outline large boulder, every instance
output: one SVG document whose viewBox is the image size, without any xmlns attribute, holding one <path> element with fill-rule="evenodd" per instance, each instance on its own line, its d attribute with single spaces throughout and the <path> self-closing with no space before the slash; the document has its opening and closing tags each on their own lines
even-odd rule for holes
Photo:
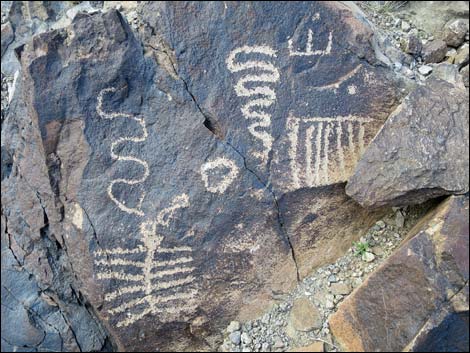
<svg viewBox="0 0 470 353">
<path fill-rule="evenodd" d="M 8 227 L 2 228 L 2 245 L 18 262 L 1 269 L 7 288 L 24 270 L 32 276 L 28 278 L 55 298 L 47 312 L 59 311 L 73 334 L 78 349 L 161 350 L 214 350 L 220 343 L 220 330 L 233 320 L 254 318 L 316 266 L 336 259 L 379 214 L 365 211 L 345 195 L 343 186 L 363 151 L 397 103 L 399 88 L 391 72 L 376 65 L 372 31 L 353 11 L 338 3 L 150 3 L 142 3 L 136 8 L 145 23 L 137 38 L 119 12 L 76 14 L 70 27 L 43 33 L 15 51 L 23 67 L 2 135 L 2 214 Z M 35 348 L 40 338 L 24 343 Z M 58 349 L 43 342 L 40 349 Z M 24 344 L 19 337 L 11 346 Z M 11 312 L 1 320 L 12 320 Z"/>
<path fill-rule="evenodd" d="M 293 247 L 300 276 L 304 277 L 312 268 L 338 257 L 350 246 L 353 238 L 377 216 L 366 212 L 345 196 L 341 184 L 350 176 L 359 157 L 397 103 L 400 92 L 393 74 L 381 67 L 372 65 L 378 63 L 374 49 L 374 34 L 361 14 L 341 3 L 216 3 L 182 2 L 176 3 L 153 2 L 143 6 L 140 10 L 146 26 L 143 37 L 144 45 L 169 71 L 176 70 L 177 75 L 184 82 L 205 118 L 205 125 L 242 156 L 248 170 L 270 189 L 279 209 L 280 221 Z M 206 13 L 219 14 L 215 16 L 193 16 Z M 336 216 L 333 227 L 330 215 Z M 318 252 L 318 246 L 327 250 Z"/>
<path fill-rule="evenodd" d="M 404 101 L 390 117 L 364 153 L 346 187 L 346 193 L 365 207 L 396 206 L 421 203 L 432 198 L 452 194 L 463 194 L 469 191 L 469 126 L 468 91 L 456 85 L 437 79 L 428 79 L 425 85 L 418 87 L 406 97 Z"/>
<path fill-rule="evenodd" d="M 418 351 L 465 351 L 469 343 L 468 329 L 469 229 L 469 196 L 452 196 L 424 218 L 410 233 L 408 240 L 341 304 L 337 312 L 331 316 L 329 323 L 332 332 L 344 351 L 401 351 L 405 350 Z"/>
</svg>

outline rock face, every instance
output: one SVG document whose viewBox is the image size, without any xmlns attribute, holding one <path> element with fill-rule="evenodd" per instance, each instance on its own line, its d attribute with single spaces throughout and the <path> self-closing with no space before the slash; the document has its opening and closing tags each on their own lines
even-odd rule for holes
<svg viewBox="0 0 470 353">
<path fill-rule="evenodd" d="M 358 288 L 341 305 L 338 310 L 330 319 L 330 329 L 345 351 L 426 351 L 431 347 L 437 351 L 441 348 L 456 349 L 451 351 L 465 351 L 468 346 L 468 332 L 469 226 L 468 214 L 469 202 L 467 195 L 449 198 L 411 231 L 409 240 L 405 243 Z"/>
<path fill-rule="evenodd" d="M 2 285 L 2 294 L 12 311 L 5 310 L 2 320 L 12 321 L 16 314 L 25 318 L 5 334 L 11 347 L 26 345 L 35 349 L 82 350 L 214 350 L 218 345 L 220 328 L 235 318 L 242 320 L 259 314 L 311 268 L 336 258 L 376 218 L 346 197 L 342 188 L 362 153 L 396 103 L 398 85 L 387 70 L 374 66 L 375 55 L 370 43 L 373 33 L 351 10 L 338 3 L 151 3 L 141 3 L 137 10 L 145 21 L 137 38 L 119 12 L 75 14 L 71 27 L 42 33 L 15 51 L 21 60 L 21 72 L 9 112 L 2 128 L 2 255 Z M 19 282 L 32 288 L 20 296 L 14 289 Z M 45 322 L 25 319 L 32 311 Z"/>
<path fill-rule="evenodd" d="M 367 149 L 346 186 L 346 192 L 364 207 L 375 207 L 389 205 L 417 204 L 434 197 L 451 194 L 467 193 L 469 189 L 469 168 L 468 143 L 469 139 L 468 96 L 467 92 L 441 80 L 432 79 L 412 92 L 392 115 Z"/>
<path fill-rule="evenodd" d="M 381 125 L 394 104 L 397 92 L 387 81 L 387 72 L 368 64 L 376 61 L 370 42 L 373 34 L 369 28 L 355 18 L 355 14 L 342 5 L 298 3 L 287 6 L 272 3 L 227 5 L 215 3 L 204 4 L 186 2 L 178 4 L 152 3 L 144 6 L 141 12 L 148 27 L 144 45 L 158 54 L 166 50 L 168 58 L 178 57 L 177 64 L 167 65 L 177 67 L 179 77 L 184 81 L 205 117 L 205 124 L 243 156 L 247 167 L 264 183 L 270 187 L 279 207 L 283 224 L 293 246 L 301 278 L 314 267 L 340 254 L 352 241 L 346 238 L 364 226 L 352 221 L 360 210 L 345 197 L 337 183 L 346 181 L 363 150 Z M 331 212 L 342 214 L 337 220 L 341 235 L 329 225 Z M 194 19 L 193 13 L 221 13 L 219 21 L 212 17 Z M 322 254 L 312 248 L 314 242 L 323 242 L 330 250 Z M 240 26 L 233 23 L 232 18 L 246 18 L 250 21 Z M 318 229 L 331 231 L 329 235 L 318 234 Z M 282 12 L 282 25 L 269 19 L 279 19 Z M 161 33 L 162 38 L 155 38 L 151 33 Z M 362 212 L 363 219 L 367 224 L 368 215 Z M 344 237 L 344 241 L 337 242 L 339 236 Z M 188 40 L 188 29 L 192 34 Z"/>
</svg>

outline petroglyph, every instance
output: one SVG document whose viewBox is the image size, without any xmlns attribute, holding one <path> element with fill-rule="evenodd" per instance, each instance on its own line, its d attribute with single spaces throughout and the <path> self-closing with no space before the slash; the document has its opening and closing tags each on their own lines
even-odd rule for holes
<svg viewBox="0 0 470 353">
<path fill-rule="evenodd" d="M 168 226 L 170 221 L 174 218 L 174 214 L 176 210 L 189 207 L 189 199 L 188 195 L 184 194 L 178 196 L 173 199 L 171 206 L 162 210 L 157 216 L 157 224 L 164 226 Z"/>
<path fill-rule="evenodd" d="M 321 91 L 328 90 L 335 91 L 341 87 L 341 85 L 356 75 L 362 67 L 362 65 L 358 65 L 353 69 L 333 82 L 325 85 L 312 87 L 314 90 Z M 356 92 L 356 86 L 352 85 L 347 88 L 349 94 L 355 94 Z"/>
<path fill-rule="evenodd" d="M 312 29 L 308 29 L 307 36 L 307 42 L 305 48 L 305 52 L 298 49 L 294 49 L 293 39 L 288 39 L 288 44 L 289 56 L 318 56 L 329 55 L 331 54 L 333 38 L 333 33 L 330 31 L 328 35 L 328 43 L 324 49 L 318 49 L 314 50 L 314 33 Z"/>
<path fill-rule="evenodd" d="M 103 269 L 97 273 L 97 278 L 103 280 L 115 280 L 127 283 L 126 285 L 106 294 L 104 298 L 106 302 L 112 302 L 119 298 L 119 304 L 108 310 L 109 315 L 126 314 L 117 322 L 116 327 L 125 327 L 150 314 L 159 314 L 158 319 L 161 323 L 170 320 L 171 315 L 175 315 L 192 313 L 197 308 L 195 298 L 197 292 L 193 285 L 195 278 L 192 274 L 195 269 L 192 265 L 193 260 L 191 247 L 183 246 L 166 248 L 162 246 L 164 237 L 157 232 L 157 226 L 168 227 L 178 209 L 189 207 L 189 197 L 185 193 L 174 198 L 169 207 L 165 208 L 158 213 L 155 221 L 143 221 L 140 226 L 141 244 L 134 249 L 123 249 L 118 247 L 110 250 L 99 250 L 95 252 L 95 265 Z M 138 298 L 128 300 L 127 295 L 138 293 Z M 141 255 L 139 260 L 136 260 L 136 255 Z"/>
<path fill-rule="evenodd" d="M 357 86 L 355 85 L 349 85 L 347 88 L 348 94 L 353 95 L 355 95 L 357 92 Z"/>
<path fill-rule="evenodd" d="M 207 190 L 213 193 L 224 193 L 226 189 L 230 186 L 234 179 L 238 176 L 239 170 L 235 163 L 233 161 L 223 157 L 221 157 L 212 161 L 208 161 L 202 165 L 200 170 L 201 176 Z M 214 173 L 213 179 L 216 179 L 216 175 L 218 169 L 222 171 L 228 168 L 228 172 L 224 172 L 222 177 L 217 178 L 217 182 L 212 181 L 211 183 L 209 180 L 209 175 Z"/>
<path fill-rule="evenodd" d="M 242 114 L 245 118 L 253 121 L 248 127 L 250 134 L 261 142 L 262 149 L 254 152 L 253 156 L 263 162 L 267 162 L 273 143 L 273 138 L 271 134 L 271 114 L 268 110 L 276 100 L 276 93 L 271 84 L 277 83 L 280 79 L 280 75 L 279 71 L 272 62 L 272 58 L 276 58 L 276 53 L 270 46 L 243 46 L 232 51 L 228 56 L 226 60 L 226 65 L 230 72 L 235 73 L 247 71 L 237 82 L 234 87 L 237 96 L 250 98 L 250 100 L 241 107 Z M 264 58 L 259 60 L 236 61 L 238 56 L 242 56 L 242 59 L 248 57 L 253 57 L 253 55 Z"/>
<path fill-rule="evenodd" d="M 102 90 L 98 96 L 98 101 L 96 110 L 99 116 L 104 119 L 113 119 L 122 118 L 136 121 L 140 126 L 142 130 L 142 134 L 138 136 L 133 136 L 121 137 L 111 143 L 111 157 L 119 161 L 128 161 L 136 163 L 143 168 L 142 175 L 140 178 L 133 179 L 125 178 L 120 178 L 112 180 L 107 189 L 107 192 L 112 201 L 117 205 L 119 209 L 129 214 L 134 214 L 138 216 L 143 216 L 144 214 L 141 208 L 143 200 L 145 197 L 145 192 L 142 192 L 135 207 L 130 207 L 126 206 L 124 201 L 119 201 L 115 196 L 113 192 L 113 186 L 116 184 L 121 184 L 134 185 L 145 182 L 149 175 L 149 168 L 147 162 L 138 158 L 131 156 L 116 153 L 118 146 L 124 143 L 131 142 L 138 143 L 143 142 L 147 139 L 148 135 L 144 119 L 128 114 L 117 112 L 106 112 L 103 108 L 103 99 L 106 94 L 117 92 L 117 88 L 107 88 Z"/>
<path fill-rule="evenodd" d="M 288 154 L 290 162 L 292 179 L 291 188 L 296 189 L 302 187 L 312 187 L 333 184 L 347 180 L 346 169 L 346 158 L 357 162 L 364 149 L 364 125 L 373 119 L 350 116 L 339 116 L 330 118 L 312 117 L 295 117 L 291 115 L 287 120 L 287 135 L 289 142 Z M 335 135 L 335 140 L 331 137 Z"/>
</svg>

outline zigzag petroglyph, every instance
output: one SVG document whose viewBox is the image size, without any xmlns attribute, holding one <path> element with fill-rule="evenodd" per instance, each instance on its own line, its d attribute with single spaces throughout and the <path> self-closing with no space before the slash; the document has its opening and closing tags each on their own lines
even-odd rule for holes
<svg viewBox="0 0 470 353">
<path fill-rule="evenodd" d="M 237 82 L 234 87 L 237 96 L 251 98 L 248 102 L 242 106 L 241 110 L 244 117 L 253 121 L 248 127 L 250 134 L 261 142 L 263 148 L 253 153 L 254 157 L 259 159 L 263 162 L 267 161 L 272 148 L 273 140 L 271 133 L 271 114 L 266 110 L 273 105 L 276 100 L 276 93 L 271 84 L 277 83 L 280 79 L 280 74 L 278 70 L 271 61 L 273 57 L 276 58 L 276 53 L 270 46 L 244 46 L 235 49 L 229 54 L 226 60 L 227 67 L 230 72 L 235 73 L 247 71 Z M 256 60 L 238 61 L 236 57 L 241 56 L 243 58 L 255 55 L 264 59 Z"/>
<path fill-rule="evenodd" d="M 155 221 L 145 221 L 140 224 L 140 231 L 142 244 L 134 249 L 126 249 L 118 248 L 96 251 L 95 265 L 104 268 L 97 275 L 98 279 L 116 280 L 126 282 L 126 286 L 120 288 L 105 295 L 105 301 L 110 303 L 120 298 L 120 303 L 107 311 L 111 315 L 127 314 L 115 325 L 119 327 L 125 327 L 150 314 L 159 314 L 159 321 L 164 322 L 169 315 L 193 312 L 196 308 L 195 298 L 197 291 L 190 286 L 194 283 L 195 278 L 192 274 L 195 269 L 192 265 L 193 260 L 191 247 L 183 246 L 167 248 L 160 246 L 165 238 L 157 233 L 157 226 L 168 227 L 178 209 L 189 207 L 189 197 L 185 193 L 174 198 L 170 206 L 160 211 L 157 215 Z M 137 298 L 125 300 L 126 296 L 134 293 L 139 294 Z M 137 255 L 141 255 L 141 260 L 134 260 Z M 154 261 L 156 256 L 159 261 Z M 132 269 L 132 274 L 127 270 Z"/>
<path fill-rule="evenodd" d="M 105 95 L 116 92 L 118 89 L 110 87 L 102 90 L 98 96 L 98 101 L 96 110 L 99 116 L 104 119 L 113 119 L 122 118 L 136 121 L 142 129 L 142 134 L 139 136 L 135 136 L 121 137 L 111 143 L 111 157 L 119 161 L 128 161 L 136 163 L 144 169 L 141 177 L 136 179 L 120 178 L 112 180 L 108 187 L 107 192 L 112 201 L 123 211 L 129 214 L 134 214 L 142 217 L 144 214 L 141 208 L 145 193 L 143 192 L 139 198 L 136 207 L 127 207 L 124 202 L 119 201 L 115 196 L 113 192 L 113 186 L 116 184 L 120 184 L 135 185 L 143 182 L 149 177 L 149 168 L 147 162 L 141 159 L 132 156 L 115 153 L 117 147 L 121 144 L 129 142 L 140 143 L 138 142 L 143 142 L 147 139 L 148 135 L 144 119 L 128 114 L 117 112 L 106 112 L 103 108 L 103 99 Z"/>
<path fill-rule="evenodd" d="M 358 160 L 364 149 L 364 125 L 373 119 L 350 116 L 339 116 L 330 118 L 312 117 L 295 117 L 291 115 L 287 120 L 287 135 L 289 142 L 288 152 L 290 163 L 292 179 L 291 187 L 294 189 L 302 187 L 310 187 L 327 185 L 347 180 L 346 169 L 346 157 L 353 161 Z M 333 144 L 331 136 L 336 135 Z"/>
</svg>

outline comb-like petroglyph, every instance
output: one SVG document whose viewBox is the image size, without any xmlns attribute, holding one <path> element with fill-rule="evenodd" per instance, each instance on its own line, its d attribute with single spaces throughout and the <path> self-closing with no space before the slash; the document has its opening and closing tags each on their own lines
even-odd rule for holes
<svg viewBox="0 0 470 353">
<path fill-rule="evenodd" d="M 345 160 L 357 161 L 364 151 L 364 139 L 365 125 L 373 119 L 354 116 L 318 117 L 297 117 L 290 115 L 287 120 L 286 130 L 288 134 L 289 146 L 288 151 L 292 178 L 291 183 L 291 188 L 323 186 L 345 181 L 347 178 Z"/>
<path fill-rule="evenodd" d="M 114 185 L 119 184 L 135 185 L 136 184 L 142 183 L 149 177 L 149 167 L 147 162 L 141 159 L 129 155 L 119 154 L 116 150 L 119 146 L 127 142 L 132 142 L 136 143 L 145 142 L 148 136 L 148 134 L 144 119 L 133 115 L 120 112 L 107 112 L 103 107 L 103 101 L 107 94 L 117 92 L 116 88 L 111 87 L 102 90 L 99 94 L 96 110 L 99 116 L 104 119 L 128 119 L 136 121 L 140 126 L 142 130 L 142 134 L 138 136 L 127 136 L 119 138 L 111 143 L 111 157 L 119 161 L 128 161 L 136 163 L 143 169 L 141 177 L 133 179 L 127 178 L 121 178 L 113 179 L 110 183 L 107 190 L 108 195 L 111 199 L 118 207 L 121 210 L 127 213 L 143 217 L 144 213 L 141 209 L 142 203 L 145 197 L 145 193 L 144 191 L 138 199 L 137 205 L 133 207 L 126 206 L 125 201 L 119 200 L 115 195 L 113 189 Z"/>
<path fill-rule="evenodd" d="M 268 160 L 270 151 L 272 150 L 273 139 L 271 131 L 271 113 L 269 109 L 276 102 L 276 92 L 273 84 L 277 83 L 280 79 L 280 72 L 273 62 L 276 57 L 276 51 L 269 46 L 264 45 L 260 46 L 242 46 L 231 51 L 226 60 L 226 65 L 230 72 L 235 73 L 243 72 L 243 74 L 237 81 L 234 87 L 237 96 L 242 97 L 248 97 L 249 101 L 242 106 L 241 110 L 243 117 L 252 121 L 248 128 L 251 135 L 261 142 L 262 148 L 258 149 L 253 152 L 253 156 L 264 163 Z M 256 55 L 255 58 L 264 58 L 255 60 L 247 60 L 245 58 Z M 240 55 L 241 59 L 237 59 Z"/>
<path fill-rule="evenodd" d="M 116 248 L 95 251 L 95 265 L 101 269 L 97 274 L 97 278 L 101 280 L 113 280 L 127 283 L 106 294 L 104 298 L 106 302 L 114 302 L 119 300 L 117 305 L 108 310 L 109 315 L 121 315 L 116 327 L 126 327 L 148 315 L 158 315 L 157 319 L 161 322 L 168 322 L 173 316 L 196 311 L 195 297 L 197 290 L 194 285 L 192 248 L 188 246 L 163 247 L 164 236 L 159 234 L 158 226 L 166 228 L 174 217 L 176 210 L 189 207 L 189 200 L 188 195 L 182 194 L 174 198 L 171 205 L 157 213 L 156 220 L 144 221 L 140 224 L 141 244 L 133 249 Z M 134 299 L 127 296 L 134 293 L 139 294 Z"/>
<path fill-rule="evenodd" d="M 239 169 L 233 160 L 223 157 L 221 157 L 207 162 L 202 165 L 200 171 L 202 179 L 207 190 L 212 193 L 224 193 L 231 184 L 239 174 Z"/>
</svg>

